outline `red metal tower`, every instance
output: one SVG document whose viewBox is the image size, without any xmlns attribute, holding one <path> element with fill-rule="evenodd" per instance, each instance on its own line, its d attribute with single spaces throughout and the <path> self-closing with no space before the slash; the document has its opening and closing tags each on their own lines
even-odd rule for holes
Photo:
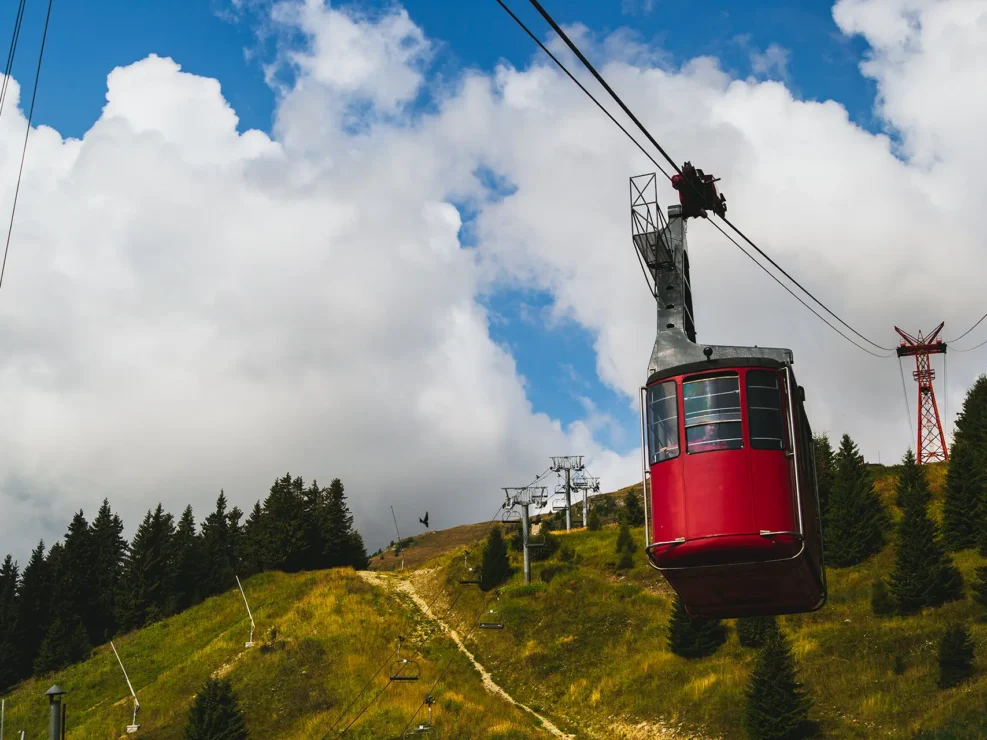
<svg viewBox="0 0 987 740">
<path fill-rule="evenodd" d="M 921 330 L 915 338 L 895 326 L 895 331 L 905 340 L 896 348 L 897 356 L 914 356 L 916 360 L 916 371 L 912 374 L 918 385 L 918 402 L 917 461 L 919 465 L 929 462 L 948 460 L 948 452 L 933 388 L 935 372 L 930 366 L 929 354 L 946 354 L 947 344 L 936 337 L 945 325 L 942 321 L 928 337 L 923 337 Z"/>
</svg>

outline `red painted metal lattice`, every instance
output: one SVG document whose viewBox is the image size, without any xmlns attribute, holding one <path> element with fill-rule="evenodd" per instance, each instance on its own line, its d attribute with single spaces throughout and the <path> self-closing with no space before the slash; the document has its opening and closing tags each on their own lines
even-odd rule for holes
<svg viewBox="0 0 987 740">
<path fill-rule="evenodd" d="M 917 461 L 919 465 L 931 462 L 948 460 L 948 451 L 935 397 L 933 383 L 935 376 L 935 370 L 931 368 L 929 354 L 946 354 L 947 344 L 937 338 L 944 325 L 942 321 L 928 337 L 924 337 L 920 330 L 916 338 L 896 327 L 895 330 L 904 340 L 896 350 L 898 356 L 915 356 L 916 368 L 912 376 L 918 382 L 917 427 Z"/>
</svg>

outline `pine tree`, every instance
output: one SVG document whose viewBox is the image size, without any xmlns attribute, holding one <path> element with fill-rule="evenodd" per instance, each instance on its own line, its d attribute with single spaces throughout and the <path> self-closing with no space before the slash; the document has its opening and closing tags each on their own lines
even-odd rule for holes
<svg viewBox="0 0 987 740">
<path fill-rule="evenodd" d="M 890 589 L 897 613 L 902 615 L 913 614 L 927 606 L 938 606 L 949 600 L 961 598 L 963 594 L 963 580 L 959 571 L 940 545 L 937 528 L 928 515 L 928 505 L 931 498 L 927 483 L 912 451 L 908 449 L 902 462 L 903 467 L 896 490 L 896 499 L 903 508 L 903 517 L 897 528 L 895 540 L 895 562 L 890 581 Z"/>
<path fill-rule="evenodd" d="M 190 504 L 185 509 L 179 521 L 174 540 L 175 606 L 179 612 L 203 601 L 202 575 L 204 568 L 201 540 L 197 534 L 193 510 Z"/>
<path fill-rule="evenodd" d="M 829 566 L 844 567 L 859 564 L 882 549 L 886 542 L 886 532 L 890 525 L 889 514 L 877 494 L 856 446 L 848 435 L 844 434 L 834 460 L 835 466 L 833 484 L 825 522 L 826 556 Z"/>
<path fill-rule="evenodd" d="M 973 675 L 974 647 L 969 630 L 965 625 L 955 624 L 948 627 L 940 640 L 938 657 L 939 661 L 939 680 L 938 684 L 940 688 L 948 688 L 956 686 L 963 682 Z"/>
<path fill-rule="evenodd" d="M 248 738 L 245 718 L 238 705 L 238 701 L 230 680 L 226 678 L 218 679 L 210 678 L 196 696 L 189 711 L 182 740 L 243 740 Z"/>
<path fill-rule="evenodd" d="M 22 678 L 21 670 L 24 662 L 23 643 L 19 620 L 19 568 L 8 554 L 0 567 L 0 695 L 4 693 Z"/>
<path fill-rule="evenodd" d="M 503 583 L 511 575 L 511 569 L 506 542 L 499 527 L 493 527 L 489 533 L 481 561 L 480 586 L 481 590 L 488 591 Z"/>
<path fill-rule="evenodd" d="M 19 668 L 19 677 L 29 677 L 33 671 L 33 663 L 51 622 L 50 594 L 51 582 L 50 568 L 45 556 L 45 546 L 42 540 L 32 553 L 22 577 L 19 601 L 19 621 L 23 643 L 22 663 Z"/>
<path fill-rule="evenodd" d="M 328 531 L 325 537 L 329 551 L 328 559 L 330 567 L 352 567 L 356 569 L 366 569 L 369 562 L 362 537 L 353 527 L 353 518 L 346 503 L 344 487 L 339 478 L 334 478 L 327 491 L 327 513 Z"/>
<path fill-rule="evenodd" d="M 629 526 L 644 526 L 644 511 L 641 502 L 641 498 L 636 489 L 631 487 L 626 493 L 624 499 L 624 510 L 628 520 Z"/>
<path fill-rule="evenodd" d="M 121 628 L 129 630 L 156 621 L 172 613 L 175 601 L 174 578 L 174 541 L 175 531 L 172 514 L 164 512 L 160 502 L 154 512 L 148 511 L 137 531 L 131 544 L 125 561 L 119 600 Z"/>
<path fill-rule="evenodd" d="M 263 506 L 265 526 L 265 550 L 267 557 L 264 568 L 293 572 L 303 569 L 305 563 L 306 543 L 306 526 L 302 494 L 305 487 L 300 477 L 292 479 L 289 473 L 274 483 Z"/>
<path fill-rule="evenodd" d="M 668 638 L 670 650 L 677 655 L 687 658 L 699 658 L 711 655 L 726 641 L 726 628 L 719 619 L 699 619 L 691 617 L 686 610 L 680 598 L 676 595 L 669 625 Z"/>
<path fill-rule="evenodd" d="M 986 516 L 985 485 L 987 478 L 987 376 L 981 375 L 967 393 L 962 410 L 956 419 L 954 440 L 950 455 L 943 515 L 943 533 L 946 546 L 953 552 L 977 546 L 978 534 L 984 525 Z"/>
<path fill-rule="evenodd" d="M 46 674 L 83 660 L 89 655 L 91 649 L 86 628 L 79 616 L 65 610 L 57 612 L 42 642 L 34 662 L 34 675 Z"/>
<path fill-rule="evenodd" d="M 778 631 L 769 637 L 756 659 L 746 692 L 746 706 L 743 721 L 744 727 L 749 737 L 758 740 L 790 740 L 808 735 L 808 713 L 812 703 L 797 678 L 794 658 L 784 635 Z"/>
<path fill-rule="evenodd" d="M 588 517 L 588 531 L 599 531 L 601 528 L 601 519 L 600 514 L 596 507 L 590 509 Z"/>
<path fill-rule="evenodd" d="M 57 588 L 62 607 L 70 610 L 79 617 L 86 630 L 90 644 L 98 641 L 102 636 L 98 627 L 99 617 L 99 606 L 93 596 L 93 588 L 96 581 L 96 568 L 94 544 L 91 531 L 82 509 L 73 516 L 69 525 L 64 544 L 64 557 L 58 575 Z"/>
<path fill-rule="evenodd" d="M 241 554 L 241 568 L 246 576 L 261 572 L 264 568 L 265 557 L 264 542 L 264 532 L 263 511 L 259 501 L 257 501 L 246 522 L 243 531 Z"/>
<path fill-rule="evenodd" d="M 779 628 L 775 616 L 754 616 L 754 617 L 737 618 L 736 628 L 740 644 L 745 647 L 758 648 L 762 647 L 771 636 L 778 632 Z"/>
<path fill-rule="evenodd" d="M 112 513 L 107 499 L 105 499 L 90 529 L 90 536 L 93 561 L 93 576 L 91 597 L 93 601 L 92 620 L 89 625 L 89 635 L 94 644 L 101 644 L 111 637 L 117 630 L 117 607 L 116 603 L 123 571 L 123 561 L 126 553 L 127 543 L 123 536 L 123 523 L 119 516 Z"/>
<path fill-rule="evenodd" d="M 820 510 L 825 521 L 825 517 L 831 495 L 834 477 L 834 452 L 827 433 L 814 438 L 814 453 Z"/>
<path fill-rule="evenodd" d="M 618 535 L 616 542 L 616 552 L 618 556 L 617 569 L 622 570 L 632 568 L 634 563 L 633 557 L 636 547 L 630 532 L 628 521 L 629 517 L 626 515 L 620 517 L 620 521 Z"/>
<path fill-rule="evenodd" d="M 207 516 L 201 527 L 201 549 L 203 561 L 202 580 L 203 598 L 228 591 L 234 584 L 233 542 L 225 494 L 222 489 L 217 499 L 216 510 Z"/>
</svg>

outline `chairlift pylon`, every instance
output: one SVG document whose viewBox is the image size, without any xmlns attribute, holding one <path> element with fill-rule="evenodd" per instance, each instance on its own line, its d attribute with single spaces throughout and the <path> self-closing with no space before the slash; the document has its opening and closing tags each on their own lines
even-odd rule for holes
<svg viewBox="0 0 987 740">
<path fill-rule="evenodd" d="M 461 585 L 480 585 L 481 582 L 479 569 L 470 566 L 468 560 L 470 551 L 466 550 L 464 554 L 464 567 L 468 575 L 458 580 Z"/>
<path fill-rule="evenodd" d="M 397 638 L 397 659 L 391 666 L 389 673 L 389 677 L 391 681 L 411 682 L 419 680 L 421 672 L 420 665 L 415 661 L 407 658 L 401 659 L 400 654 L 401 646 L 405 639 L 402 635 Z"/>
</svg>

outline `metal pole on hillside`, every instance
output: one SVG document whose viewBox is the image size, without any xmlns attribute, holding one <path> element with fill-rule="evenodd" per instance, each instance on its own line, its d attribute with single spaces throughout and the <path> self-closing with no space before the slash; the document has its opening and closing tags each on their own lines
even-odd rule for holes
<svg viewBox="0 0 987 740">
<path fill-rule="evenodd" d="M 531 570 L 529 548 L 529 528 L 530 524 L 529 515 L 529 503 L 521 503 L 522 513 L 523 568 L 524 576 L 524 584 L 530 584 L 531 578 Z"/>
<path fill-rule="evenodd" d="M 63 734 L 63 712 L 62 697 L 68 693 L 55 684 L 45 694 L 49 699 L 49 729 L 48 734 L 49 740 L 62 740 Z"/>
<path fill-rule="evenodd" d="M 392 517 L 394 521 L 396 531 L 398 539 L 397 542 L 397 546 L 400 547 L 401 539 L 400 533 L 399 531 L 395 513 L 392 505 L 391 504 Z"/>
<path fill-rule="evenodd" d="M 245 645 L 246 648 L 250 648 L 254 646 L 253 635 L 254 637 L 255 625 L 251 611 L 237 574 L 235 576 L 236 580 L 243 599 L 248 613 L 248 617 L 250 618 L 251 626 L 249 641 Z"/>
<path fill-rule="evenodd" d="M 583 456 L 558 456 L 551 458 L 552 462 L 551 470 L 556 472 L 565 471 L 566 528 L 567 532 L 571 530 L 571 494 L 572 490 L 571 479 L 571 471 L 584 471 Z"/>
<path fill-rule="evenodd" d="M 114 643 L 110 640 L 111 647 L 117 659 L 131 693 L 134 701 L 133 720 L 131 725 L 127 726 L 126 731 L 129 735 L 138 732 L 139 726 L 136 722 L 137 714 L 140 707 L 139 701 L 133 688 L 119 654 L 116 649 Z"/>
<path fill-rule="evenodd" d="M 5 715 L 5 699 L 0 700 L 0 740 L 3 740 L 4 731 Z"/>
</svg>

